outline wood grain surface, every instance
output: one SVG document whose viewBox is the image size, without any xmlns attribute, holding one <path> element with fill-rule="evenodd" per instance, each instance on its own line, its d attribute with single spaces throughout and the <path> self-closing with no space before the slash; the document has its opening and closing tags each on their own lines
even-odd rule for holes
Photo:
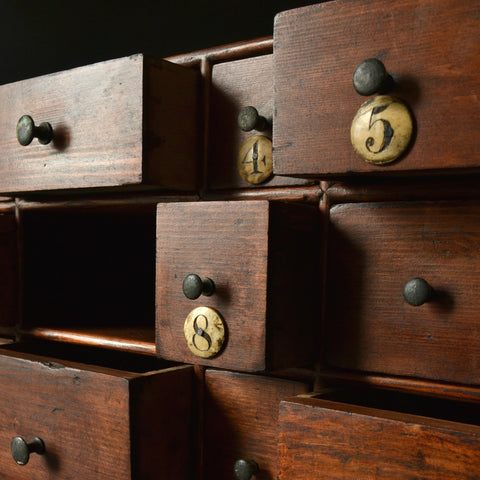
<svg viewBox="0 0 480 480">
<path fill-rule="evenodd" d="M 277 478 L 277 449 L 278 411 L 280 400 L 309 391 L 309 383 L 227 372 L 217 371 L 207 369 L 205 377 L 205 415 L 204 438 L 204 469 L 203 480 L 233 479 L 233 467 L 236 460 L 254 460 L 259 466 L 259 472 L 253 477 L 257 480 L 273 480 Z"/>
<path fill-rule="evenodd" d="M 188 470 L 190 423 L 190 401 L 193 373 L 192 367 L 182 367 L 161 371 L 133 373 L 99 366 L 79 364 L 64 360 L 11 351 L 3 351 L 0 357 L 0 396 L 2 424 L 0 431 L 0 460 L 3 478 L 13 480 L 35 478 L 41 479 L 82 477 L 89 480 L 108 479 L 157 479 L 158 460 L 162 462 L 163 471 L 171 473 L 174 478 L 190 479 Z M 32 454 L 29 463 L 23 467 L 16 464 L 11 455 L 9 445 L 14 436 L 22 436 L 27 442 L 37 435 L 44 441 L 46 453 L 41 456 Z"/>
<path fill-rule="evenodd" d="M 327 363 L 336 367 L 477 385 L 480 347 L 477 316 L 480 294 L 478 278 L 478 269 L 480 241 L 480 204 L 476 201 L 445 202 L 366 203 L 337 205 L 331 209 L 331 226 L 329 240 L 329 263 L 327 287 L 327 312 L 325 326 Z M 408 279 L 423 277 L 435 291 L 432 301 L 418 307 L 411 306 L 403 299 L 403 288 Z"/>
<path fill-rule="evenodd" d="M 197 144 L 194 135 L 197 120 L 198 72 L 163 61 L 155 62 L 141 55 L 104 62 L 2 86 L 0 92 L 2 111 L 0 118 L 0 145 L 3 160 L 0 169 L 0 192 L 17 192 L 102 187 L 118 187 L 154 183 L 160 187 L 174 189 L 193 189 L 195 185 Z M 20 146 L 16 138 L 17 119 L 28 113 L 36 123 L 50 122 L 55 136 L 50 144 L 41 146 L 36 139 L 27 147 Z"/>
<path fill-rule="evenodd" d="M 24 325 L 18 334 L 21 339 L 40 339 L 75 344 L 95 346 L 101 347 L 110 350 L 117 350 L 148 355 L 156 355 L 155 342 L 155 333 L 154 324 L 143 326 L 138 324 L 130 326 L 123 325 L 111 326 L 97 326 L 93 325 L 83 327 L 75 325 L 70 325 L 66 322 L 64 325 L 60 326 L 44 324 L 43 326 L 32 326 Z"/>
<path fill-rule="evenodd" d="M 476 127 L 480 121 L 478 103 L 479 90 L 480 46 L 478 34 L 480 6 L 476 0 L 458 2 L 454 0 L 402 0 L 394 3 L 372 0 L 359 1 L 337 0 L 281 13 L 275 18 L 274 39 L 274 63 L 275 107 L 273 139 L 274 147 L 274 173 L 282 175 L 321 175 L 437 171 L 444 169 L 478 168 L 480 148 Z M 416 131 L 410 151 L 399 160 L 386 166 L 374 166 L 365 162 L 355 154 L 350 142 L 350 126 L 356 112 L 366 99 L 355 92 L 352 81 L 353 73 L 360 62 L 373 57 L 382 61 L 395 82 L 391 94 L 403 100 L 412 112 Z"/>
<path fill-rule="evenodd" d="M 480 467 L 478 452 L 480 444 L 480 426 L 470 425 L 408 414 L 403 414 L 326 400 L 303 398 L 281 402 L 279 416 L 279 480 L 316 480 L 320 479 L 339 480 L 369 480 L 373 478 L 406 480 L 419 478 L 427 480 L 478 480 Z"/>
<path fill-rule="evenodd" d="M 277 177 L 273 177 L 258 185 L 254 185 L 244 180 L 238 172 L 237 163 L 237 157 L 243 143 L 251 136 L 260 134 L 272 138 L 273 102 L 273 54 L 215 64 L 212 68 L 209 136 L 208 175 L 208 186 L 213 189 L 247 187 L 270 187 L 282 185 L 297 185 L 306 184 L 307 180 Z M 254 106 L 258 111 L 271 125 L 266 130 L 245 132 L 238 127 L 237 118 L 242 108 L 248 106 Z"/>
<path fill-rule="evenodd" d="M 318 274 L 319 212 L 314 208 L 304 205 L 259 201 L 234 201 L 228 202 L 199 202 L 159 204 L 157 212 L 156 334 L 158 356 L 177 361 L 250 371 L 287 367 L 312 362 L 319 318 L 318 292 L 320 288 Z M 222 351 L 213 359 L 200 359 L 189 350 L 184 335 L 184 322 L 190 311 L 199 306 L 213 307 L 222 316 L 226 331 L 226 341 Z M 192 273 L 212 279 L 217 287 L 213 296 L 201 296 L 195 300 L 187 299 L 182 290 L 183 278 Z"/>
<path fill-rule="evenodd" d="M 480 480 L 479 374 L 480 360 L 479 310 L 480 182 L 475 174 L 480 158 L 478 95 L 480 4 L 474 0 L 397 0 L 337 0 L 278 14 L 275 21 L 275 37 L 212 48 L 158 62 L 140 54 L 0 87 L 0 193 L 24 196 L 0 204 L 0 335 L 28 342 L 0 347 L 0 476 L 7 480 L 46 479 L 125 480 L 220 480 L 232 478 L 236 459 L 255 460 L 260 468 L 254 480 L 372 479 Z M 356 155 L 350 141 L 351 121 L 367 98 L 356 94 L 351 79 L 357 64 L 372 56 L 383 61 L 394 82 L 390 94 L 406 103 L 413 118 L 413 138 L 405 154 L 385 167 L 366 163 Z M 245 182 L 237 172 L 237 154 L 244 140 L 259 132 L 242 132 L 237 125 L 238 111 L 251 104 L 274 124 L 262 133 L 274 139 L 274 178 L 257 186 Z M 202 304 L 218 311 L 225 324 L 225 344 L 212 359 L 192 354 L 184 337 L 185 318 Z M 52 124 L 55 134 L 52 144 L 21 147 L 15 137 L 16 121 L 24 114 Z M 47 453 L 22 468 L 14 463 L 8 446 L 15 435 L 43 438 Z M 416 308 L 408 305 L 402 297 L 403 284 L 413 277 L 424 277 L 435 291 L 432 301 Z M 187 300 L 181 289 L 184 277 L 192 272 L 215 281 L 215 294 Z M 316 389 L 328 387 L 322 395 L 311 393 L 313 381 Z M 163 359 L 195 365 L 175 366 Z"/>
</svg>

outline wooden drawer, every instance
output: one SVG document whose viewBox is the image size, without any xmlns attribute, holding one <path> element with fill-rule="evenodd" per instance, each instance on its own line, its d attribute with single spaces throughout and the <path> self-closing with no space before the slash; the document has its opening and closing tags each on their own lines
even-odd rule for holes
<svg viewBox="0 0 480 480">
<path fill-rule="evenodd" d="M 480 339 L 478 332 L 478 312 L 480 308 L 480 285 L 479 281 L 480 259 L 480 203 L 476 201 L 420 202 L 343 204 L 331 208 L 331 225 L 329 237 L 329 255 L 326 330 L 326 359 L 328 364 L 342 368 L 401 375 L 479 385 Z M 420 306 L 411 306 L 403 296 L 404 284 L 415 278 L 423 278 L 434 290 L 428 301 Z"/>
<path fill-rule="evenodd" d="M 197 146 L 196 130 L 197 120 L 198 72 L 164 61 L 155 61 L 142 55 L 137 55 L 5 85 L 0 88 L 0 102 L 2 106 L 0 117 L 0 148 L 2 152 L 2 162 L 0 168 L 0 192 L 15 192 L 102 187 L 152 186 L 170 189 L 194 189 L 196 184 L 195 169 Z M 36 138 L 27 146 L 20 145 L 16 137 L 17 122 L 24 114 L 32 117 L 36 125 L 49 121 L 53 130 L 53 140 L 44 146 Z"/>
<path fill-rule="evenodd" d="M 341 479 L 345 480 L 392 479 L 404 480 L 418 478 L 436 480 L 472 480 L 480 478 L 480 458 L 478 454 L 480 443 L 480 426 L 434 417 L 429 413 L 415 414 L 417 399 L 413 398 L 406 402 L 411 405 L 402 412 L 389 410 L 390 400 L 378 401 L 376 392 L 372 399 L 359 405 L 349 402 L 348 398 L 342 400 L 315 398 L 299 398 L 281 402 L 279 416 L 279 480 Z M 441 405 L 448 413 L 446 418 L 453 418 L 455 412 L 461 409 L 460 405 Z M 478 407 L 467 407 L 471 421 L 479 420 Z M 435 406 L 424 402 L 426 412 Z M 393 406 L 399 403 L 393 398 Z M 392 392 L 392 397 L 399 395 Z"/>
<path fill-rule="evenodd" d="M 265 170 L 268 166 L 262 163 L 256 170 L 251 163 L 249 168 L 241 159 L 241 172 L 259 172 L 247 180 L 239 173 L 238 157 L 244 143 L 248 141 L 255 143 L 253 138 L 259 135 L 267 138 L 258 141 L 268 144 L 272 138 L 273 100 L 273 54 L 221 63 L 213 65 L 211 84 L 209 156 L 208 163 L 208 184 L 210 188 L 237 188 L 305 184 L 306 180 L 270 176 L 266 176 Z M 238 117 L 241 110 L 248 106 L 254 106 L 260 115 L 267 121 L 265 126 L 248 131 L 243 131 L 238 124 Z M 249 151 L 248 147 L 245 154 Z"/>
<path fill-rule="evenodd" d="M 253 478 L 257 480 L 268 480 L 277 478 L 277 454 L 278 410 L 280 401 L 291 396 L 307 392 L 310 385 L 302 382 L 227 372 L 207 370 L 205 376 L 204 462 L 204 480 L 234 479 L 233 472 L 235 463 L 240 460 L 253 461 L 257 464 L 259 469 Z"/>
<path fill-rule="evenodd" d="M 163 358 L 188 363 L 196 363 L 244 371 L 256 371 L 305 364 L 312 361 L 320 309 L 317 300 L 320 288 L 318 279 L 319 213 L 315 207 L 305 205 L 257 201 L 234 201 L 226 202 L 160 203 L 157 208 L 156 343 L 158 355 Z M 210 296 L 202 295 L 194 300 L 187 298 L 182 290 L 184 279 L 190 274 L 211 279 L 215 285 L 215 292 Z M 211 355 L 215 346 L 215 319 L 211 316 L 207 319 L 197 310 L 201 305 L 214 309 L 223 321 L 222 347 L 215 357 Z M 194 316 L 184 334 L 184 324 L 191 311 Z M 189 349 L 186 339 L 191 343 L 198 343 L 197 348 Z M 212 337 L 208 343 L 202 331 Z M 196 337 L 199 327 L 202 338 Z"/>
<path fill-rule="evenodd" d="M 188 366 L 166 368 L 157 366 L 153 371 L 151 365 L 130 356 L 121 370 L 96 365 L 91 352 L 84 354 L 85 364 L 8 349 L 2 349 L 0 356 L 0 390 L 1 416 L 0 439 L 0 461 L 3 479 L 74 479 L 83 478 L 87 480 L 110 479 L 189 479 L 188 462 L 190 455 L 189 446 L 191 431 L 191 400 L 193 380 L 193 368 Z M 27 465 L 16 465 L 10 446 L 13 438 L 19 436 L 28 442 L 38 436 L 44 443 L 45 452 L 42 456 L 31 452 Z"/>
<path fill-rule="evenodd" d="M 17 242 L 17 228 L 14 208 L 14 204 L 9 202 L 0 203 L 0 308 L 0 336 L 12 336 L 14 327 L 17 320 L 18 284 L 18 265 Z"/>
<path fill-rule="evenodd" d="M 478 24 L 480 6 L 477 1 L 436 0 L 395 2 L 364 0 L 357 2 L 339 0 L 280 13 L 276 18 L 274 33 L 275 114 L 274 119 L 274 173 L 281 175 L 317 175 L 427 171 L 450 169 L 478 168 L 480 147 L 475 130 L 480 118 L 477 100 L 479 93 L 478 71 L 480 67 Z M 355 69 L 363 60 L 377 58 L 383 62 L 395 85 L 388 92 L 405 102 L 414 118 L 414 135 L 406 154 L 394 162 L 384 166 L 367 163 L 354 153 L 350 139 L 350 127 L 357 110 L 369 98 L 357 94 L 351 82 Z M 381 125 L 388 115 L 386 111 L 370 118 L 371 132 Z M 381 141 L 382 131 L 378 131 L 372 138 Z"/>
</svg>

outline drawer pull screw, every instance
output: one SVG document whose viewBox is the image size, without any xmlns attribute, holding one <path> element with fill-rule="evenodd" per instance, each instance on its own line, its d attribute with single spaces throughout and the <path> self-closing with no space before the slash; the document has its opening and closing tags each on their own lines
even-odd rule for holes
<svg viewBox="0 0 480 480">
<path fill-rule="evenodd" d="M 213 281 L 209 277 L 202 278 L 195 274 L 190 274 L 185 277 L 183 284 L 183 291 L 186 297 L 192 300 L 199 298 L 201 295 L 210 296 L 214 293 L 215 289 L 215 285 Z"/>
<path fill-rule="evenodd" d="M 419 306 L 430 301 L 433 295 L 433 290 L 431 286 L 422 278 L 413 278 L 406 283 L 404 287 L 403 294 L 405 299 L 410 305 L 415 306 Z"/>
<path fill-rule="evenodd" d="M 386 70 L 385 67 L 381 61 L 375 58 L 371 58 L 365 60 L 359 64 L 355 70 L 353 77 L 353 84 L 355 89 L 360 95 L 367 96 L 372 95 L 375 93 L 383 93 L 391 87 L 393 80 Z"/>
<path fill-rule="evenodd" d="M 11 449 L 12 455 L 17 464 L 21 465 L 25 465 L 29 462 L 30 453 L 36 453 L 40 455 L 45 454 L 45 449 L 43 441 L 39 437 L 35 437 L 32 441 L 27 443 L 22 437 L 14 437 L 11 443 Z"/>
<path fill-rule="evenodd" d="M 258 472 L 259 468 L 258 464 L 252 460 L 248 460 L 240 459 L 235 462 L 234 467 L 234 475 L 237 480 L 247 480 L 251 479 L 254 474 Z"/>
<path fill-rule="evenodd" d="M 256 108 L 252 106 L 243 107 L 239 113 L 237 121 L 240 129 L 246 132 L 253 130 L 263 131 L 269 129 L 269 122 L 262 116 L 261 116 Z"/>
<path fill-rule="evenodd" d="M 45 145 L 51 142 L 53 138 L 53 129 L 49 122 L 42 122 L 39 126 L 35 126 L 34 120 L 28 115 L 24 115 L 18 121 L 16 130 L 18 142 L 23 146 L 27 146 L 32 142 L 33 138 L 37 138 L 40 143 Z"/>
</svg>

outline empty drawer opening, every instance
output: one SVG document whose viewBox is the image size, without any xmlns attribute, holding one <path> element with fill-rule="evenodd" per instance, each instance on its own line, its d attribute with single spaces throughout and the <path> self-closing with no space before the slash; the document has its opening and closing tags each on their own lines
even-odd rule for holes
<svg viewBox="0 0 480 480">
<path fill-rule="evenodd" d="M 136 212 L 126 209 L 106 210 L 98 209 L 61 211 L 35 210 L 22 212 L 22 301 L 22 331 L 52 339 L 79 341 L 88 343 L 103 336 L 107 347 L 121 346 L 133 339 L 141 343 L 154 343 L 155 267 L 155 209 L 145 207 Z"/>
</svg>

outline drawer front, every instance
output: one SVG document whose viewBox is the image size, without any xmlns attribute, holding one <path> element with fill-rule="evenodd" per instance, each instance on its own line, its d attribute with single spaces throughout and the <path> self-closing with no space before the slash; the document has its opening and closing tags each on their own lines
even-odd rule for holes
<svg viewBox="0 0 480 480">
<path fill-rule="evenodd" d="M 233 473 L 235 464 L 240 460 L 248 462 L 254 461 L 258 466 L 258 471 L 253 478 L 260 480 L 277 478 L 277 455 L 278 409 L 280 401 L 290 396 L 307 392 L 309 387 L 307 383 L 227 372 L 207 370 L 205 377 L 205 402 L 204 459 L 203 464 L 205 480 L 234 478 Z"/>
<path fill-rule="evenodd" d="M 272 176 L 272 155 L 268 156 L 263 164 L 260 160 L 256 168 L 251 162 L 248 153 L 251 148 L 241 146 L 248 142 L 254 142 L 254 137 L 259 135 L 267 138 L 259 140 L 259 145 L 269 145 L 271 150 L 273 107 L 273 55 L 264 55 L 257 57 L 221 63 L 213 65 L 211 85 L 209 156 L 208 165 L 208 185 L 212 188 L 237 188 L 305 184 L 307 180 L 276 177 Z M 258 123 L 264 123 L 247 131 L 242 130 L 237 122 L 241 110 L 252 105 L 264 120 Z M 245 151 L 243 157 L 239 159 L 239 153 Z M 246 176 L 249 171 L 251 176 Z"/>
<path fill-rule="evenodd" d="M 152 184 L 168 188 L 192 188 L 195 184 L 194 171 L 196 141 L 194 135 L 196 122 L 197 78 L 194 71 L 163 61 L 156 62 L 140 55 L 100 63 L 2 86 L 0 90 L 2 109 L 0 116 L 0 147 L 2 151 L 2 162 L 0 168 L 0 192 L 20 192 L 44 190 L 126 186 Z M 23 115 L 29 115 L 37 126 L 48 121 L 53 131 L 53 141 L 42 145 L 36 138 L 27 146 L 20 145 L 16 135 L 17 122 Z"/>
<path fill-rule="evenodd" d="M 161 459 L 169 478 L 189 478 L 185 461 L 188 456 L 188 435 L 192 375 L 191 366 L 148 373 L 136 374 L 78 364 L 67 364 L 59 360 L 15 352 L 0 354 L 0 401 L 1 405 L 0 458 L 3 479 L 71 479 L 84 478 L 89 480 L 108 479 L 133 479 L 158 478 L 157 461 Z M 12 439 L 18 436 L 28 442 L 38 437 L 44 442 L 45 454 L 31 453 L 27 465 L 17 465 L 10 449 Z M 157 439 L 159 430 L 166 440 Z M 144 413 L 148 407 L 148 419 Z"/>
<path fill-rule="evenodd" d="M 339 205 L 332 208 L 331 215 L 327 301 L 326 346 L 327 363 L 343 368 L 427 378 L 474 385 L 479 383 L 480 349 L 479 325 L 477 313 L 480 308 L 480 286 L 478 274 L 480 267 L 480 203 L 472 201 L 458 202 L 422 202 L 354 204 Z M 404 296 L 404 287 L 410 280 L 421 278 L 433 289 L 424 298 L 425 304 L 413 307 Z"/>
<path fill-rule="evenodd" d="M 479 478 L 480 463 L 478 452 L 480 445 L 480 427 L 460 423 L 386 411 L 317 399 L 301 399 L 281 402 L 279 416 L 279 480 L 340 479 L 344 480 L 393 479 L 406 480 L 416 478 L 435 480 L 473 480 Z"/>
<path fill-rule="evenodd" d="M 233 201 L 229 202 L 188 202 L 158 204 L 157 209 L 156 337 L 157 353 L 161 358 L 188 363 L 196 363 L 244 371 L 256 371 L 305 364 L 311 361 L 314 353 L 315 329 L 319 317 L 318 296 L 318 246 L 319 242 L 318 211 L 315 207 L 263 201 Z M 199 296 L 192 299 L 187 297 L 183 290 L 183 281 L 191 274 L 196 275 L 198 281 L 209 279 L 216 285 L 212 294 L 196 292 Z M 208 307 L 208 312 L 196 310 L 201 307 Z M 214 326 L 223 323 L 220 333 Z"/>
<path fill-rule="evenodd" d="M 275 112 L 274 121 L 274 173 L 282 175 L 316 175 L 401 172 L 446 169 L 477 168 L 480 149 L 475 130 L 480 118 L 476 99 L 479 93 L 478 71 L 480 67 L 478 28 L 480 5 L 474 0 L 459 2 L 452 0 L 439 0 L 390 2 L 366 0 L 355 2 L 340 0 L 280 13 L 276 18 L 274 37 Z M 382 61 L 394 84 L 387 92 L 405 102 L 414 120 L 414 135 L 405 153 L 392 163 L 381 165 L 368 163 L 355 153 L 350 140 L 350 130 L 353 118 L 361 105 L 372 97 L 359 95 L 354 89 L 352 78 L 355 70 L 360 63 L 369 58 L 376 58 Z M 385 121 L 393 122 L 389 110 L 370 112 L 370 122 L 362 142 L 366 142 L 371 132 L 374 143 L 370 150 L 381 149 L 379 143 L 389 137 Z"/>
</svg>

